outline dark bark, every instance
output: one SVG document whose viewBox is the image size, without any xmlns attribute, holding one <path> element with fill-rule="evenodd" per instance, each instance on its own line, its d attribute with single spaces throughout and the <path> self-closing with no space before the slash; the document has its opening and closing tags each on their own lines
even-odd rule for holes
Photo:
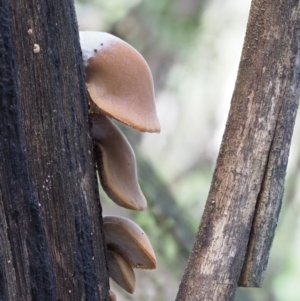
<svg viewBox="0 0 300 301">
<path fill-rule="evenodd" d="M 108 300 L 108 279 L 105 258 L 105 249 L 101 227 L 101 209 L 99 201 L 92 154 L 93 146 L 89 134 L 88 111 L 77 25 L 74 8 L 72 0 L 23 1 L 1 0 L 0 5 L 0 249 L 0 300 L 10 301 L 23 300 L 64 300 Z"/>
<path fill-rule="evenodd" d="M 253 0 L 235 89 L 232 100 L 228 119 L 208 198 L 197 237 L 176 300 L 213 300 L 224 301 L 233 300 L 246 255 L 245 264 L 240 282 L 244 285 L 260 285 L 263 278 L 280 208 L 290 144 L 300 93 L 300 1 L 290 0 L 286 1 L 260 0 Z"/>
</svg>

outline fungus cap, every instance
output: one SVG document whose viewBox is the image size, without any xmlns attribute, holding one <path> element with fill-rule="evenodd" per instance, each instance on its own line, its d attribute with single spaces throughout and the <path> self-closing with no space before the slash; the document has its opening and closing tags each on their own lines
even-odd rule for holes
<svg viewBox="0 0 300 301">
<path fill-rule="evenodd" d="M 99 147 L 100 151 L 100 155 L 97 157 L 101 183 L 105 192 L 119 206 L 134 210 L 144 210 L 147 206 L 147 202 L 142 192 L 138 183 L 137 174 L 136 162 L 134 153 L 128 141 L 122 132 L 107 118 L 100 114 L 90 114 L 90 120 L 92 124 L 91 133 L 92 137 Z"/>
<path fill-rule="evenodd" d="M 80 33 L 80 39 L 83 59 L 86 70 L 86 83 L 87 89 L 92 100 L 99 108 L 103 112 L 107 115 L 116 119 L 140 131 L 155 132 L 160 132 L 160 126 L 156 112 L 154 97 L 154 86 L 151 72 L 145 60 L 138 51 L 124 41 L 108 33 L 98 32 L 84 31 Z"/>
<path fill-rule="evenodd" d="M 114 292 L 110 290 L 109 293 L 109 301 L 117 301 L 117 298 Z"/>
<path fill-rule="evenodd" d="M 120 254 L 129 261 L 134 268 L 149 269 L 156 269 L 156 259 L 154 251 L 148 238 L 144 232 L 137 224 L 130 220 L 126 218 L 118 216 L 109 215 L 103 217 L 103 227 L 104 231 L 105 239 L 108 249 L 116 252 Z"/>
<path fill-rule="evenodd" d="M 107 258 L 109 276 L 119 285 L 125 290 L 129 293 L 133 294 L 135 287 L 135 275 L 132 267 L 128 261 L 122 256 L 116 252 L 110 251 L 108 251 Z"/>
</svg>

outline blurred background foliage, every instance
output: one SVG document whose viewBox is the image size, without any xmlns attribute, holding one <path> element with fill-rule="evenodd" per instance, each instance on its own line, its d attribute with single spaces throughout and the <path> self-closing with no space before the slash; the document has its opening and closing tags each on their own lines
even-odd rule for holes
<svg viewBox="0 0 300 301">
<path fill-rule="evenodd" d="M 235 81 L 243 42 L 250 5 L 250 0 L 239 1 L 231 0 L 109 0 L 77 0 L 76 5 L 79 26 L 80 30 L 106 31 L 118 36 L 125 40 L 141 52 L 147 61 L 152 71 L 156 88 L 157 108 L 162 127 L 161 135 L 138 133 L 119 124 L 134 148 L 137 159 L 140 184 L 148 200 L 148 209 L 144 212 L 134 212 L 122 209 L 111 202 L 102 191 L 101 198 L 105 214 L 116 214 L 129 217 L 134 220 L 145 230 L 153 245 L 158 258 L 158 269 L 154 271 L 137 271 L 137 283 L 136 292 L 132 295 L 126 294 L 112 282 L 112 289 L 117 293 L 119 301 L 126 300 L 154 301 L 174 300 L 183 274 L 204 207 L 225 125 Z M 239 288 L 236 295 L 235 301 L 298 301 L 300 294 L 300 191 L 299 187 L 300 151 L 300 121 L 298 116 L 289 162 L 284 201 L 263 289 Z"/>
</svg>

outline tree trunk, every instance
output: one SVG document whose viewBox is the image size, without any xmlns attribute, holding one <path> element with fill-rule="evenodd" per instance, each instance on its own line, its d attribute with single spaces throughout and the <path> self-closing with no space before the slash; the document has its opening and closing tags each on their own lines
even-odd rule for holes
<svg viewBox="0 0 300 301">
<path fill-rule="evenodd" d="M 280 209 L 289 150 L 300 94 L 300 1 L 290 0 L 283 1 L 275 0 L 253 0 L 236 84 L 228 119 L 203 217 L 189 261 L 177 297 L 177 301 L 213 300 L 224 301 L 232 300 L 239 280 L 241 285 L 261 285 Z"/>
<path fill-rule="evenodd" d="M 24 1 L 0 0 L 0 7 L 0 300 L 6 301 L 27 300 L 46 301 L 89 300 L 108 300 L 108 279 L 105 258 L 105 246 L 103 240 L 101 212 L 96 182 L 92 140 L 89 135 L 88 113 L 86 93 L 83 75 L 84 71 L 82 63 L 75 12 L 72 0 L 28 0 Z"/>
</svg>

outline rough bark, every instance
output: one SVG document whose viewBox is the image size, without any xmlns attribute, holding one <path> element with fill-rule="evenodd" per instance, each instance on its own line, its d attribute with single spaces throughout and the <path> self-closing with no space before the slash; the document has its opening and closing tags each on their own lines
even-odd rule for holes
<svg viewBox="0 0 300 301">
<path fill-rule="evenodd" d="M 241 283 L 247 285 L 253 282 L 247 275 L 259 272 L 258 278 L 254 281 L 260 284 L 267 260 L 274 233 L 281 202 L 289 150 L 300 93 L 300 1 L 291 0 L 285 1 L 275 0 L 253 0 L 237 80 L 226 127 L 221 146 L 209 194 L 199 230 L 177 297 L 179 301 L 192 300 L 233 300 L 247 251 L 246 261 Z M 262 229 L 258 228 L 264 219 L 268 219 Z M 263 240 L 256 240 L 259 235 L 263 235 Z M 256 261 L 250 266 L 251 259 Z M 257 271 L 260 264 L 264 267 Z M 255 223 L 252 229 L 253 218 Z M 255 235 L 259 230 L 261 234 Z"/>
<path fill-rule="evenodd" d="M 291 140 L 298 107 L 298 101 L 297 90 L 299 79 L 299 65 L 299 57 L 294 57 L 290 55 L 285 59 L 290 59 L 291 68 L 297 63 L 295 70 L 286 71 L 288 67 L 282 71 L 290 80 L 290 85 L 281 90 L 283 99 L 276 125 L 275 131 L 270 149 L 266 168 L 261 188 L 257 202 L 245 260 L 241 275 L 239 281 L 240 286 L 248 286 L 260 287 L 263 282 L 271 248 L 276 228 L 281 207 L 284 189 L 284 183 L 288 160 Z M 290 10 L 285 9 L 281 11 L 282 7 L 275 7 L 276 11 L 276 15 L 281 25 L 286 20 L 290 20 L 289 24 L 290 28 L 288 31 L 281 31 L 278 40 L 287 39 L 288 44 L 292 47 L 299 48 L 300 42 L 299 3 L 297 8 L 296 1 L 294 8 Z M 290 51 L 287 47 L 284 51 Z"/>
<path fill-rule="evenodd" d="M 98 196 L 92 152 L 93 146 L 89 135 L 88 112 L 77 26 L 74 8 L 72 0 L 28 0 L 24 1 L 8 0 L 0 0 L 0 7 L 0 253 L 0 300 L 10 301 L 23 300 L 64 300 L 108 300 L 108 281 L 102 230 L 101 209 Z"/>
</svg>

